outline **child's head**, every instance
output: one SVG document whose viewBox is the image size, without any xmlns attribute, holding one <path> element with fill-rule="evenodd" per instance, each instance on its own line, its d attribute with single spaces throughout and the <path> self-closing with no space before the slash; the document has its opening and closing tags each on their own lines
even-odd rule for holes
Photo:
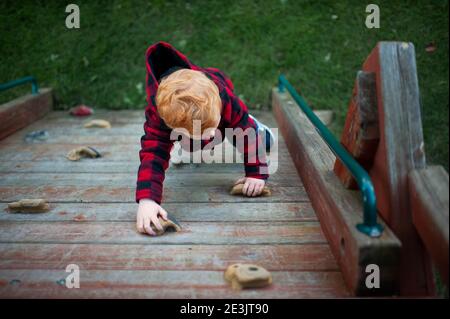
<svg viewBox="0 0 450 319">
<path fill-rule="evenodd" d="M 203 137 L 212 135 L 213 130 L 206 130 L 209 128 L 217 128 L 220 121 L 221 110 L 222 106 L 218 88 L 213 81 L 202 72 L 189 69 L 181 69 L 162 79 L 157 91 L 156 100 L 157 109 L 160 116 L 169 127 L 173 129 L 180 128 L 186 129 L 192 138 L 199 138 L 199 136 L 194 136 L 193 120 L 198 120 L 201 124 L 201 133 Z"/>
</svg>

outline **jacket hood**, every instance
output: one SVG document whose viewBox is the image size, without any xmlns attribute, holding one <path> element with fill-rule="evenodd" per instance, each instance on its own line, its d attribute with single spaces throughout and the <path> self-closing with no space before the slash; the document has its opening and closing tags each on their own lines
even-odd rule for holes
<svg viewBox="0 0 450 319">
<path fill-rule="evenodd" d="M 147 49 L 146 56 L 146 67 L 147 71 L 146 78 L 147 107 L 156 109 L 156 94 L 161 76 L 171 68 L 177 67 L 186 68 L 202 72 L 216 84 L 219 90 L 219 94 L 223 104 L 221 124 L 225 125 L 226 123 L 230 122 L 233 112 L 232 107 L 236 108 L 237 113 L 243 113 L 243 107 L 246 111 L 246 106 L 239 103 L 235 97 L 233 92 L 234 88 L 233 84 L 229 78 L 219 69 L 211 67 L 201 67 L 195 64 L 182 53 L 176 49 L 171 44 L 161 41 L 152 45 Z"/>
<path fill-rule="evenodd" d="M 189 69 L 202 71 L 202 68 L 191 62 L 186 56 L 176 49 L 171 44 L 161 41 L 152 45 L 147 49 L 146 56 L 147 80 L 147 96 L 150 98 L 155 95 L 161 76 L 168 70 L 173 67 L 189 68 Z M 148 102 L 154 102 L 153 100 Z"/>
</svg>

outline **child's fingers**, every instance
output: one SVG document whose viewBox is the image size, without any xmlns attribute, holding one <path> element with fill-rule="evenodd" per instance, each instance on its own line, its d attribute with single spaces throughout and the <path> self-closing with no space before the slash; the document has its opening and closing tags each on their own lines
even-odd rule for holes
<svg viewBox="0 0 450 319">
<path fill-rule="evenodd" d="M 236 181 L 234 185 L 245 183 L 245 179 L 246 181 L 245 176 L 244 178 L 240 178 Z"/>
<path fill-rule="evenodd" d="M 247 191 L 250 184 L 249 182 L 245 182 L 245 183 L 242 190 L 243 195 L 247 195 Z"/>
<path fill-rule="evenodd" d="M 252 196 L 256 196 L 260 195 L 263 187 L 262 185 L 257 185 L 259 186 L 256 186 L 254 191 L 252 195 Z"/>
<path fill-rule="evenodd" d="M 259 193 L 258 195 L 262 194 L 265 186 L 265 184 L 263 184 L 260 186 Z"/>
<path fill-rule="evenodd" d="M 143 218 L 138 218 L 136 224 L 137 229 L 139 233 L 145 233 L 144 224 L 144 222 Z"/>
<path fill-rule="evenodd" d="M 250 194 L 250 196 L 254 197 L 258 189 L 258 185 L 256 184 L 255 183 L 253 190 Z"/>
<path fill-rule="evenodd" d="M 167 211 L 163 208 L 161 206 L 159 212 L 162 218 L 167 221 L 168 219 L 168 215 Z"/>
<path fill-rule="evenodd" d="M 144 220 L 144 228 L 147 234 L 148 234 L 153 236 L 157 234 L 153 231 L 153 230 L 150 225 L 150 218 L 146 217 Z"/>
<path fill-rule="evenodd" d="M 252 196 L 253 190 L 254 192 L 255 184 L 250 184 L 247 190 L 247 196 Z"/>
<path fill-rule="evenodd" d="M 253 197 L 258 196 L 261 192 L 261 186 L 259 183 L 257 186 L 256 184 L 254 191 L 252 195 Z"/>
<path fill-rule="evenodd" d="M 158 230 L 163 231 L 163 228 L 157 217 L 155 217 L 157 216 L 153 217 L 152 216 L 151 221 L 155 226 Z"/>
</svg>

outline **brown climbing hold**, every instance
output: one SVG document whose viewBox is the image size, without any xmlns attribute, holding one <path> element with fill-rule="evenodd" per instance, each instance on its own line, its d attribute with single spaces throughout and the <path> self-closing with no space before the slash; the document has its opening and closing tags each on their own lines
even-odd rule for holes
<svg viewBox="0 0 450 319">
<path fill-rule="evenodd" d="M 47 203 L 45 199 L 21 199 L 21 200 L 14 202 L 8 204 L 8 208 L 10 212 L 17 213 L 15 212 L 28 213 L 38 213 L 45 212 L 49 210 L 49 204 Z"/>
<path fill-rule="evenodd" d="M 236 290 L 240 290 L 246 288 L 261 288 L 270 285 L 272 282 L 272 277 L 269 271 L 262 267 L 258 265 L 252 264 L 242 264 L 238 263 L 229 266 L 224 273 L 224 277 L 226 281 L 231 283 L 232 288 Z"/>
<path fill-rule="evenodd" d="M 111 123 L 105 120 L 99 119 L 94 119 L 84 124 L 84 127 L 87 128 L 111 128 Z"/>
<path fill-rule="evenodd" d="M 80 147 L 70 150 L 66 156 L 69 160 L 73 161 L 77 161 L 81 159 L 81 157 L 95 158 L 100 157 L 101 157 L 101 155 L 98 151 L 91 147 L 87 147 L 83 146 L 84 147 Z"/>
<path fill-rule="evenodd" d="M 234 185 L 230 191 L 230 194 L 233 195 L 243 195 L 243 188 L 244 184 L 242 183 Z M 265 185 L 260 195 L 257 196 L 271 196 L 271 192 L 269 188 L 266 186 Z"/>
<path fill-rule="evenodd" d="M 166 231 L 172 231 L 177 232 L 181 231 L 181 227 L 180 226 L 177 222 L 170 219 L 169 219 L 166 221 L 160 217 L 158 218 L 163 228 L 163 230 L 162 231 L 157 229 L 152 223 L 151 226 L 153 230 L 154 230 L 157 236 L 163 235 Z"/>
</svg>

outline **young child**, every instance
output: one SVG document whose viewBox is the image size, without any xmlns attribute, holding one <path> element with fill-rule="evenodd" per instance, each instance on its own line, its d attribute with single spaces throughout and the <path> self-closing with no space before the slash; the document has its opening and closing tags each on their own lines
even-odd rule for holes
<svg viewBox="0 0 450 319">
<path fill-rule="evenodd" d="M 160 41 L 149 47 L 146 54 L 146 65 L 147 73 L 146 80 L 147 106 L 145 112 L 144 134 L 141 139 L 141 149 L 139 153 L 141 163 L 138 172 L 136 192 L 136 201 L 139 205 L 137 216 L 137 228 L 139 232 L 155 235 L 151 227 L 151 223 L 158 229 L 162 229 L 157 216 L 167 219 L 167 212 L 160 206 L 162 196 L 163 182 L 174 142 L 170 137 L 172 130 L 180 128 L 187 130 L 191 144 L 193 139 L 200 139 L 202 148 L 210 143 L 217 129 L 225 136 L 225 128 L 240 128 L 244 130 L 251 127 L 256 133 L 256 139 L 247 138 L 243 146 L 245 177 L 238 179 L 235 183 L 244 183 L 243 192 L 245 196 L 256 196 L 260 194 L 268 177 L 266 160 L 257 154 L 257 147 L 262 144 L 262 135 L 268 146 L 273 142 L 273 136 L 269 128 L 258 121 L 248 113 L 247 107 L 234 93 L 234 86 L 230 79 L 219 69 L 210 67 L 203 68 L 194 64 L 185 56 L 168 43 Z M 201 123 L 200 135 L 195 135 L 196 131 L 193 126 L 195 119 Z"/>
</svg>

